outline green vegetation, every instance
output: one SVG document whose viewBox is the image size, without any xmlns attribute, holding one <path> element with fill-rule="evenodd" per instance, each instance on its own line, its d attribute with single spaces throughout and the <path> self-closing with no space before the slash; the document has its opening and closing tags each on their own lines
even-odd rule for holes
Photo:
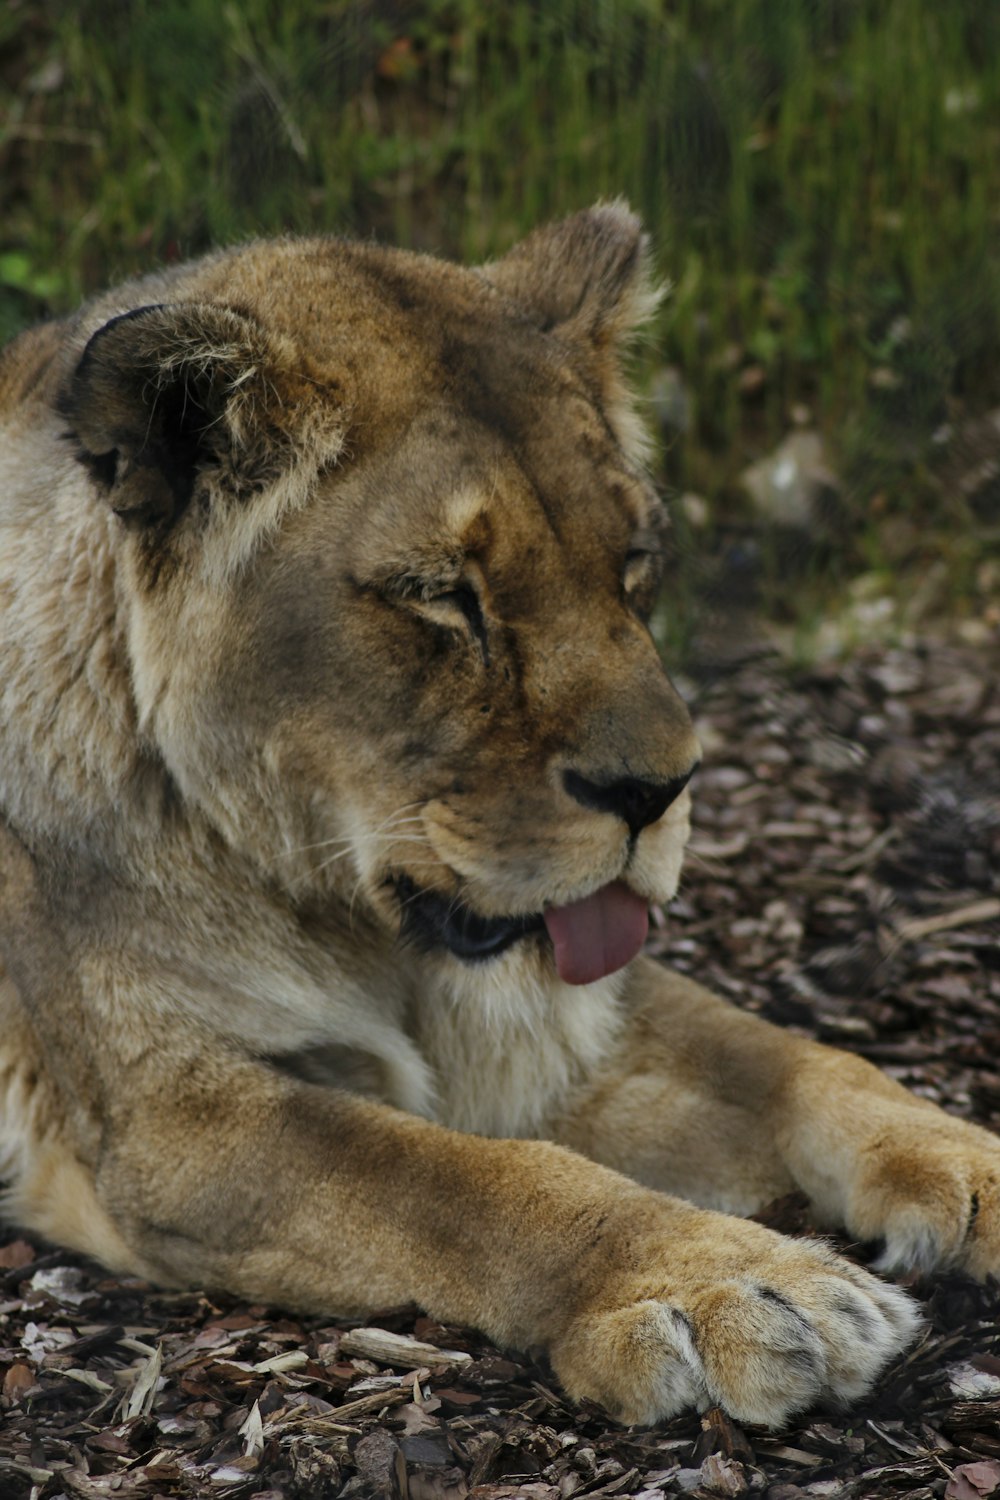
<svg viewBox="0 0 1000 1500">
<path fill-rule="evenodd" d="M 241 236 L 284 229 L 350 231 L 474 259 L 499 252 L 529 225 L 605 196 L 624 194 L 642 211 L 674 288 L 654 337 L 655 361 L 681 370 L 679 411 L 668 415 L 664 475 L 670 486 L 704 496 L 711 525 L 740 514 L 736 482 L 743 467 L 807 417 L 823 431 L 843 483 L 851 568 L 912 568 L 941 553 L 940 536 L 958 537 L 954 591 L 976 591 L 981 561 L 997 542 L 1000 486 L 979 494 L 960 482 L 948 436 L 1000 399 L 1000 7 L 991 0 L 481 0 L 239 0 L 78 0 L 77 5 L 7 0 L 0 17 L 0 335 L 119 276 Z"/>
</svg>

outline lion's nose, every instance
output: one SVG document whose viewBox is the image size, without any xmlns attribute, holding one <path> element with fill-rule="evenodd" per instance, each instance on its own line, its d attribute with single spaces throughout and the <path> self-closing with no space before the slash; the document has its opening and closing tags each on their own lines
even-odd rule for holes
<svg viewBox="0 0 1000 1500">
<path fill-rule="evenodd" d="M 564 771 L 563 781 L 565 789 L 579 803 L 594 810 L 612 813 L 625 821 L 634 836 L 650 824 L 658 820 L 683 790 L 697 769 L 697 761 L 685 774 L 662 782 L 629 777 L 605 781 L 592 780 L 573 770 Z"/>
</svg>

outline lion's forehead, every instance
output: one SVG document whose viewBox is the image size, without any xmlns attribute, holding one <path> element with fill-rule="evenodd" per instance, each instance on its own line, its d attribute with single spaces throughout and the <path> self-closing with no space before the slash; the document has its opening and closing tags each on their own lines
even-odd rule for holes
<svg viewBox="0 0 1000 1500">
<path fill-rule="evenodd" d="M 466 389 L 484 363 L 496 373 L 526 360 L 545 358 L 552 342 L 502 304 L 482 277 L 467 268 L 382 247 L 323 239 L 258 243 L 182 270 L 178 288 L 185 297 L 205 298 L 244 313 L 297 349 L 315 373 L 345 376 L 357 399 L 405 412 L 421 395 L 430 373 L 443 385 L 453 376 L 456 388 Z"/>
<path fill-rule="evenodd" d="M 352 472 L 330 475 L 309 514 L 300 519 L 291 552 L 309 572 L 341 573 L 362 586 L 382 587 L 406 577 L 414 590 L 444 589 L 471 575 L 495 613 L 512 622 L 535 612 L 566 590 L 591 596 L 618 577 L 634 537 L 654 537 L 660 524 L 660 502 L 646 482 L 628 471 L 610 444 L 596 445 L 591 431 L 574 426 L 574 412 L 543 414 L 525 427 L 520 444 L 498 438 L 464 413 L 436 410 L 415 421 L 402 439 Z"/>
<path fill-rule="evenodd" d="M 443 421 L 448 407 L 478 424 L 493 442 L 523 450 L 527 444 L 551 453 L 567 443 L 593 452 L 613 443 L 593 377 L 575 344 L 537 326 L 473 269 L 371 245 L 305 240 L 252 246 L 197 268 L 186 295 L 202 294 L 247 312 L 266 328 L 294 343 L 311 372 L 329 385 L 339 401 L 346 391 L 357 409 L 353 448 L 359 455 L 386 433 L 397 434 L 418 414 L 440 400 Z"/>
</svg>

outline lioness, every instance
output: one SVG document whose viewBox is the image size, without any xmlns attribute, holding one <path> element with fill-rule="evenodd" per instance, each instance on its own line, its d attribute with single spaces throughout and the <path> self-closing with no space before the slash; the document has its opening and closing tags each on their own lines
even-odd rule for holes
<svg viewBox="0 0 1000 1500">
<path fill-rule="evenodd" d="M 268 1302 L 349 1316 L 409 1300 L 511 1346 L 544 1345 L 568 1393 L 599 1399 L 620 1421 L 651 1423 L 689 1404 L 720 1403 L 740 1419 L 773 1425 L 819 1398 L 857 1398 L 916 1331 L 908 1296 L 814 1242 L 794 1242 L 739 1218 L 793 1187 L 807 1192 L 821 1221 L 885 1243 L 882 1266 L 1000 1271 L 1000 1142 L 912 1097 L 862 1061 L 777 1031 L 640 956 L 650 902 L 670 900 L 678 880 L 698 743 L 646 629 L 661 563 L 661 507 L 644 472 L 642 432 L 621 365 L 622 345 L 652 304 L 641 226 L 622 205 L 603 205 L 535 233 L 498 262 L 470 270 L 401 251 L 320 238 L 253 243 L 125 286 L 15 341 L 0 361 L 0 692 L 3 696 L 0 916 L 7 974 L 0 992 L 0 1161 L 12 1216 L 56 1240 L 163 1283 L 202 1283 Z"/>
</svg>

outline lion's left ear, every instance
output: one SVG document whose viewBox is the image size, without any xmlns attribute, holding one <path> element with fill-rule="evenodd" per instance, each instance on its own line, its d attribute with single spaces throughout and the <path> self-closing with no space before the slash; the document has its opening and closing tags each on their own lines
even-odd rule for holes
<svg viewBox="0 0 1000 1500">
<path fill-rule="evenodd" d="M 653 313 L 662 293 L 653 280 L 649 263 L 648 242 L 639 219 L 622 200 L 596 206 L 533 232 L 500 260 L 482 267 L 482 274 L 525 312 L 542 331 L 554 331 L 578 347 L 596 371 L 609 415 L 625 447 L 640 457 L 645 439 L 622 374 L 620 352 Z"/>
<path fill-rule="evenodd" d="M 131 523 L 165 529 L 184 511 L 199 480 L 210 493 L 244 496 L 262 489 L 304 461 L 331 462 L 344 444 L 343 404 L 338 394 L 310 375 L 295 351 L 243 314 L 220 304 L 181 303 L 144 306 L 113 318 L 93 333 L 61 398 L 60 408 L 113 511 Z"/>
<path fill-rule="evenodd" d="M 589 208 L 555 224 L 543 226 L 513 247 L 501 260 L 482 267 L 484 276 L 522 307 L 544 331 L 557 329 L 566 337 L 599 345 L 614 344 L 629 337 L 654 310 L 659 299 L 648 265 L 648 243 L 639 219 L 621 199 Z"/>
</svg>

